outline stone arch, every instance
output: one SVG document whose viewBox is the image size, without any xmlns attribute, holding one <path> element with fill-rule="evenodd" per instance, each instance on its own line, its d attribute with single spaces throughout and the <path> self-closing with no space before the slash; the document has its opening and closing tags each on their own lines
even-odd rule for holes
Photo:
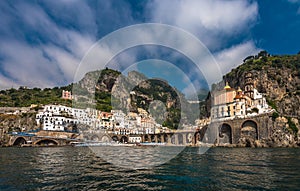
<svg viewBox="0 0 300 191">
<path fill-rule="evenodd" d="M 175 144 L 175 134 L 173 134 L 170 139 L 172 140 L 170 142 L 173 144 Z"/>
<path fill-rule="evenodd" d="M 228 143 L 231 144 L 232 144 L 232 129 L 230 125 L 226 123 L 223 123 L 219 128 L 219 143 L 224 144 Z"/>
<path fill-rule="evenodd" d="M 88 135 L 84 135 L 83 138 L 85 140 L 90 140 L 90 137 Z"/>
<path fill-rule="evenodd" d="M 179 145 L 183 145 L 186 144 L 182 141 L 184 140 L 183 136 L 186 136 L 180 133 L 177 134 L 178 138 L 178 143 Z"/>
<path fill-rule="evenodd" d="M 168 138 L 169 140 L 168 135 L 169 134 L 164 133 L 163 136 L 164 143 L 168 143 Z"/>
<path fill-rule="evenodd" d="M 104 134 L 101 138 L 101 142 L 110 142 L 111 140 L 111 138 L 109 136 L 105 135 Z"/>
<path fill-rule="evenodd" d="M 244 121 L 241 127 L 241 137 L 250 138 L 254 140 L 258 140 L 258 127 L 256 122 L 252 120 L 248 120 Z"/>
<path fill-rule="evenodd" d="M 119 140 L 118 136 L 114 135 L 113 137 L 112 135 L 112 140 L 116 142 L 120 141 Z"/>
<path fill-rule="evenodd" d="M 128 137 L 126 136 L 121 136 L 120 141 L 122 143 L 127 143 L 128 141 Z"/>
<path fill-rule="evenodd" d="M 20 137 L 16 138 L 13 144 L 13 146 L 19 146 L 25 144 L 27 144 L 27 142 L 25 138 L 23 137 Z"/>
<path fill-rule="evenodd" d="M 59 145 L 59 144 L 56 140 L 50 139 L 41 139 L 43 140 L 39 140 L 34 143 L 34 145 L 42 145 L 46 146 Z"/>
<path fill-rule="evenodd" d="M 157 142 L 160 143 L 162 142 L 161 137 L 160 135 L 156 135 L 157 139 Z"/>
<path fill-rule="evenodd" d="M 100 139 L 98 135 L 92 135 L 91 138 L 92 141 L 100 141 Z"/>
<path fill-rule="evenodd" d="M 151 142 L 149 140 L 149 136 L 146 134 L 144 137 L 144 142 Z"/>
<path fill-rule="evenodd" d="M 155 142 L 155 135 L 150 135 L 150 142 Z"/>
<path fill-rule="evenodd" d="M 197 144 L 199 142 L 204 140 L 201 140 L 201 135 L 199 131 L 198 131 L 194 133 L 193 142 L 193 144 Z"/>
</svg>

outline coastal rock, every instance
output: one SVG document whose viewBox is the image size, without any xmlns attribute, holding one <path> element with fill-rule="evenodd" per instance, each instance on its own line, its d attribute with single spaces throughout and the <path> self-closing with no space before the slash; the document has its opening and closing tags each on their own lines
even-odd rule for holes
<svg viewBox="0 0 300 191">
<path fill-rule="evenodd" d="M 8 138 L 7 133 L 12 132 L 30 131 L 31 130 L 37 129 L 39 128 L 37 124 L 36 125 L 35 115 L 36 117 L 36 112 L 31 111 L 27 113 L 9 114 L 0 114 L 0 145 L 5 143 L 6 142 Z"/>
<path fill-rule="evenodd" d="M 245 137 L 241 137 L 243 138 L 240 138 L 238 143 L 238 147 L 249 147 L 254 148 L 255 146 L 255 140 L 251 138 Z"/>
</svg>

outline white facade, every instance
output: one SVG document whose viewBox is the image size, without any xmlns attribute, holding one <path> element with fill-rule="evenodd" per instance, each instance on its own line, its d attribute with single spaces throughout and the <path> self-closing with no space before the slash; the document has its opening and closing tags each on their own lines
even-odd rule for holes
<svg viewBox="0 0 300 191">
<path fill-rule="evenodd" d="M 129 142 L 132 143 L 140 143 L 141 141 L 141 137 L 139 136 L 130 136 L 129 138 Z"/>
<path fill-rule="evenodd" d="M 85 124 L 91 126 L 95 126 L 99 120 L 97 118 L 97 111 L 89 108 L 85 110 L 81 109 L 73 108 L 65 106 L 59 105 L 46 105 L 43 111 L 39 112 L 36 116 L 36 118 L 37 124 L 42 125 L 42 129 L 45 130 L 60 131 L 64 131 L 66 126 L 72 124 Z"/>
<path fill-rule="evenodd" d="M 255 88 L 254 90 L 254 94 L 253 107 L 257 108 L 259 113 L 259 114 L 267 112 L 269 109 L 269 107 L 266 101 L 266 100 L 261 93 L 259 93 Z"/>
</svg>

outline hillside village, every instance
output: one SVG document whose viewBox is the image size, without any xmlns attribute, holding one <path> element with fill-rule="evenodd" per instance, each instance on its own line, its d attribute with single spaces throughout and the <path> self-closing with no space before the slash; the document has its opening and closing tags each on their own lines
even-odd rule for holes
<svg viewBox="0 0 300 191">
<path fill-rule="evenodd" d="M 156 122 L 149 112 L 141 108 L 136 109 L 139 112 L 130 112 L 126 114 L 120 110 L 112 110 L 109 112 L 97 110 L 94 108 L 90 108 L 82 109 L 65 106 L 61 104 L 48 104 L 50 105 L 39 106 L 40 108 L 35 116 L 36 124 L 39 130 L 63 132 L 71 132 L 83 134 L 83 140 L 87 140 L 84 135 L 88 133 L 103 131 L 118 135 L 132 135 L 155 134 L 163 133 L 171 130 Z M 222 90 L 212 92 L 213 101 L 211 111 L 211 117 L 202 120 L 197 119 L 193 125 L 185 125 L 185 128 L 196 130 L 210 124 L 211 122 L 233 120 L 236 118 L 244 118 L 248 116 L 252 116 L 269 113 L 275 111 L 269 107 L 263 95 L 256 90 L 252 81 L 252 77 L 251 73 L 247 73 L 245 77 L 247 82 L 244 91 L 239 87 L 236 89 L 229 86 L 228 81 Z M 70 91 L 63 90 L 62 93 L 61 98 L 67 100 L 71 100 L 75 98 Z M 31 110 L 27 109 L 26 110 L 16 111 L 8 114 L 17 114 L 20 112 L 27 112 Z M 141 139 L 138 135 L 134 140 L 134 142 L 140 142 Z M 37 105 L 32 105 L 31 107 L 37 107 Z M 21 129 L 22 131 L 26 129 Z"/>
<path fill-rule="evenodd" d="M 224 77 L 225 84 L 221 85 L 217 88 L 213 88 L 206 100 L 207 117 L 203 115 L 192 123 L 182 125 L 183 128 L 197 131 L 214 123 L 225 123 L 232 121 L 260 116 L 268 116 L 271 126 L 261 128 L 271 128 L 266 135 L 272 141 L 282 141 L 286 135 L 290 139 L 297 138 L 299 124 L 296 116 L 290 116 L 290 105 L 285 104 L 291 99 L 297 98 L 299 87 L 290 85 L 289 83 L 298 83 L 297 73 L 287 76 L 286 95 L 278 83 L 285 79 L 285 75 L 281 80 L 277 79 L 273 80 L 273 70 L 269 69 L 267 72 L 258 70 L 257 65 L 273 68 L 273 60 L 277 68 L 279 59 L 285 60 L 290 59 L 280 66 L 288 68 L 285 70 L 290 70 L 290 61 L 291 65 L 297 57 L 271 57 L 267 54 L 259 57 L 250 57 L 244 60 L 244 64 L 235 69 Z M 0 136 L 2 140 L 5 135 L 15 133 L 33 131 L 58 132 L 70 132 L 82 134 L 82 139 L 86 140 L 90 138 L 83 136 L 86 134 L 99 131 L 117 135 L 129 135 L 136 138 L 130 141 L 136 142 L 145 141 L 140 137 L 151 134 L 151 135 L 174 131 L 177 129 L 166 127 L 161 121 L 156 121 L 149 111 L 141 108 L 142 104 L 134 104 L 135 108 L 127 113 L 117 109 L 107 110 L 107 106 L 103 105 L 106 110 L 102 110 L 97 107 L 88 107 L 84 109 L 80 108 L 72 107 L 72 101 L 77 98 L 71 92 L 71 85 L 66 88 L 54 88 L 55 92 L 50 92 L 50 89 L 42 90 L 43 96 L 51 96 L 60 94 L 52 103 L 48 97 L 44 105 L 40 97 L 38 102 L 28 107 L 0 107 L 1 118 L 0 129 Z M 98 82 L 105 93 L 105 103 L 111 96 L 109 91 L 115 79 L 120 74 L 112 70 L 106 69 Z M 18 90 L 13 90 L 1 91 L 0 95 L 6 103 L 12 102 L 14 98 L 20 98 L 16 96 L 19 90 L 21 96 L 25 96 L 27 91 L 33 95 L 27 94 L 31 98 L 30 102 L 26 102 L 27 106 L 38 94 L 39 90 L 35 88 L 31 91 L 24 86 Z M 147 97 L 149 104 L 155 98 L 147 95 L 147 88 L 144 93 L 131 91 L 130 94 L 130 99 L 136 99 L 127 102 L 136 101 L 138 93 L 142 95 L 138 98 Z M 257 127 L 253 127 L 243 128 L 257 132 L 253 139 L 258 139 Z M 81 81 L 82 88 L 91 81 L 88 77 Z M 232 133 L 229 128 L 227 142 L 232 142 Z M 173 103 L 173 107 L 175 102 L 173 97 L 173 99 L 161 102 L 165 104 Z M 136 78 L 141 76 L 137 73 L 133 73 L 131 77 Z M 296 81 L 290 79 L 295 75 Z M 280 102 L 276 100 L 279 93 Z M 197 101 L 190 104 L 199 104 Z M 222 134 L 222 125 L 219 130 Z M 281 107 L 280 103 L 284 106 L 285 110 Z M 297 88 L 294 93 L 292 88 Z M 14 97 L 9 98 L 12 93 Z M 261 62 L 266 62 L 265 66 Z M 151 91 L 155 91 L 154 87 Z M 270 88 L 274 90 L 270 92 Z M 170 107 L 166 104 L 166 108 Z M 104 89 L 109 86 L 109 89 Z M 164 85 L 161 87 L 168 87 Z"/>
</svg>

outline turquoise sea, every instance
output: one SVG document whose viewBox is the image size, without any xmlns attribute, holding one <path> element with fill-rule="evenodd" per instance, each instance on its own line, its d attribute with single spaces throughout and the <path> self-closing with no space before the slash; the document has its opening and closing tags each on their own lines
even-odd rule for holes
<svg viewBox="0 0 300 191">
<path fill-rule="evenodd" d="M 167 162 L 153 168 L 137 170 L 119 167 L 112 164 L 95 155 L 88 147 L 42 147 L 38 148 L 0 148 L 0 190 L 110 190 L 224 190 L 300 190 L 300 149 L 290 148 L 261 148 L 257 149 L 247 148 L 211 148 L 204 154 L 199 154 L 198 148 L 186 148 L 179 154 Z M 146 152 L 142 148 L 135 152 Z"/>
</svg>

